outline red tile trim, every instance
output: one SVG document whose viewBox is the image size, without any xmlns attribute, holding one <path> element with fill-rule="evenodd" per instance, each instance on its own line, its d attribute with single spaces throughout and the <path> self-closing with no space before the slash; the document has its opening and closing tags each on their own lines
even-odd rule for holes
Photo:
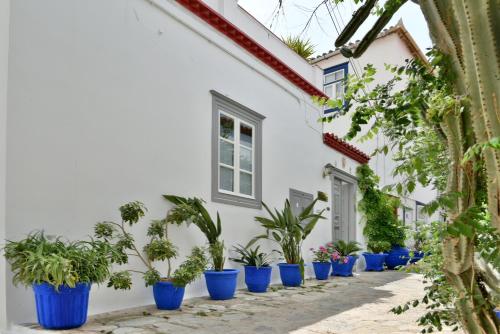
<svg viewBox="0 0 500 334">
<path fill-rule="evenodd" d="M 312 96 L 326 97 L 324 93 L 309 82 L 266 49 L 210 7 L 200 0 L 177 0 L 177 2 L 199 17 L 220 32 L 228 37 L 240 46 L 252 54 L 257 58 L 272 68 L 296 86 Z"/>
<path fill-rule="evenodd" d="M 349 144 L 335 135 L 331 133 L 324 133 L 323 136 L 323 142 L 328 146 L 349 157 L 358 162 L 362 164 L 369 163 L 370 157 L 355 147 Z"/>
</svg>

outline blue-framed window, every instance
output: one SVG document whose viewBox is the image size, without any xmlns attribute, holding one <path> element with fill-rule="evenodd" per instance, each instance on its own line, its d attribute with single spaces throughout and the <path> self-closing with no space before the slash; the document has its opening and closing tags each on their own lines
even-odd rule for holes
<svg viewBox="0 0 500 334">
<path fill-rule="evenodd" d="M 348 62 L 347 62 L 325 69 L 324 68 L 323 83 L 323 90 L 325 94 L 334 100 L 339 98 L 343 100 L 345 105 L 344 95 L 346 91 L 346 80 L 348 76 Z M 328 108 L 327 106 L 324 112 L 325 114 L 337 111 L 340 109 L 338 108 Z"/>
</svg>

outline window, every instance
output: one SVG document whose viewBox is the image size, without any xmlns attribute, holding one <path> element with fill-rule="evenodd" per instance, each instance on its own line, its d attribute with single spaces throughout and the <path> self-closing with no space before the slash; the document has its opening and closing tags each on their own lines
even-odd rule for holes
<svg viewBox="0 0 500 334">
<path fill-rule="evenodd" d="M 345 82 L 347 78 L 348 74 L 348 62 L 341 64 L 325 69 L 323 78 L 324 80 L 323 87 L 324 93 L 328 96 L 333 100 L 338 99 L 344 100 L 345 88 Z M 325 109 L 325 113 L 329 113 L 338 110 L 338 108 L 333 108 L 329 109 Z"/>
<path fill-rule="evenodd" d="M 212 135 L 212 201 L 255 208 L 261 208 L 261 162 L 262 124 L 263 116 L 216 92 L 211 90 L 213 100 Z"/>
</svg>

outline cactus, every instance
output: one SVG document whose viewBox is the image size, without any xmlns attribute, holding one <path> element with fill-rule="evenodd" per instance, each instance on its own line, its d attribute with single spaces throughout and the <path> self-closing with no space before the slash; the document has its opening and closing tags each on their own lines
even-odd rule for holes
<svg viewBox="0 0 500 334">
<path fill-rule="evenodd" d="M 419 4 L 427 22 L 432 39 L 436 48 L 450 58 L 450 72 L 454 77 L 454 93 L 458 96 L 468 96 L 470 103 L 460 114 L 451 113 L 445 117 L 440 125 L 444 132 L 452 163 L 447 190 L 468 195 L 459 199 L 455 208 L 448 210 L 448 220 L 452 222 L 474 205 L 476 188 L 472 163 L 462 164 L 465 152 L 475 146 L 490 143 L 500 138 L 500 0 L 420 0 L 415 2 Z M 499 324 L 489 303 L 491 291 L 499 292 L 498 281 L 490 270 L 484 270 L 474 257 L 474 244 L 472 239 L 466 236 L 449 236 L 443 242 L 443 253 L 445 257 L 444 271 L 448 280 L 461 297 L 456 305 L 463 328 L 469 333 L 500 334 Z M 480 158 L 485 167 L 487 176 L 488 210 L 491 217 L 491 223 L 500 233 L 500 150 L 488 147 L 483 150 Z M 344 56 L 359 57 L 400 7 L 407 0 L 388 0 L 385 5 L 384 11 L 374 26 L 361 41 L 355 50 L 342 49 Z M 357 11 L 336 42 L 343 44 L 352 36 L 366 18 L 366 11 Z M 491 289 L 484 289 L 485 284 Z"/>
</svg>

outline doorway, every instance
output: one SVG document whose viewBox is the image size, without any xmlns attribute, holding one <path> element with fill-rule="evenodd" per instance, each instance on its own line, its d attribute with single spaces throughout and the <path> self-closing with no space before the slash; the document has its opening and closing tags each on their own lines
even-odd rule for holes
<svg viewBox="0 0 500 334">
<path fill-rule="evenodd" d="M 342 240 L 347 241 L 357 241 L 356 234 L 356 201 L 357 181 L 355 177 L 340 170 L 334 167 L 331 167 L 332 193 L 332 240 L 335 241 Z"/>
</svg>

